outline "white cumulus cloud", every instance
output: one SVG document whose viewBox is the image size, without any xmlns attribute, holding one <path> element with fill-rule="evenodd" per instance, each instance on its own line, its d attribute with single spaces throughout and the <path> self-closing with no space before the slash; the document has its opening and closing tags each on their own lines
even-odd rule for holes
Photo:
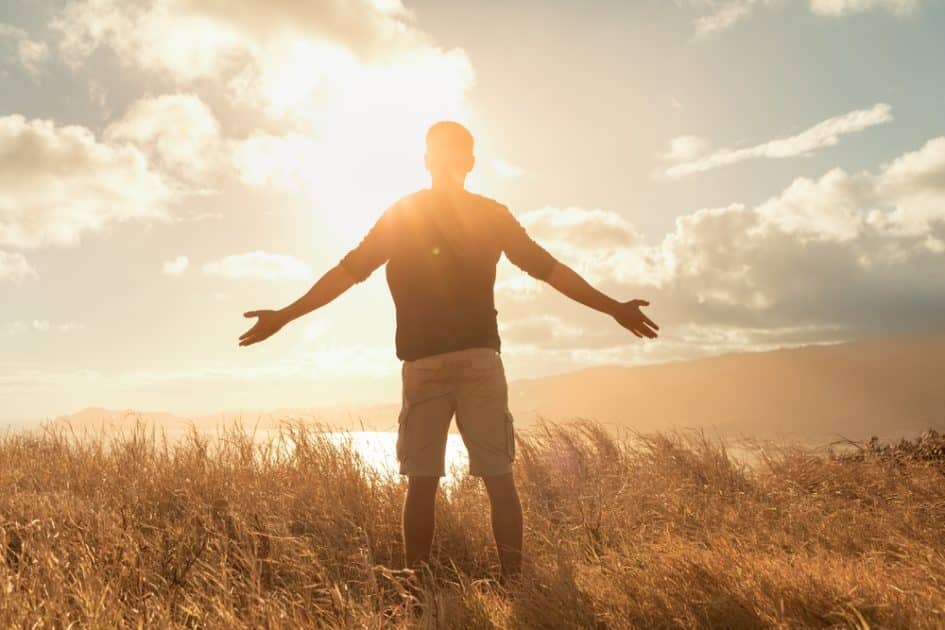
<svg viewBox="0 0 945 630">
<path fill-rule="evenodd" d="M 529 212 L 521 216 L 531 233 L 567 264 L 587 270 L 597 283 L 616 298 L 647 298 L 653 303 L 649 311 L 671 341 L 665 348 L 679 350 L 677 342 L 714 348 L 833 341 L 869 334 L 936 326 L 945 321 L 945 138 L 936 138 L 873 172 L 852 173 L 834 168 L 818 178 L 798 178 L 777 195 L 755 206 L 740 204 L 696 211 L 678 218 L 674 230 L 653 244 L 634 236 L 635 229 L 621 216 L 604 211 L 542 209 L 531 221 Z M 629 342 L 617 326 L 605 327 L 609 336 L 597 338 L 603 324 L 596 314 L 577 312 L 575 319 L 556 322 L 535 317 L 535 313 L 555 312 L 553 302 L 561 299 L 552 292 L 539 290 L 514 297 L 501 292 L 497 294 L 510 334 L 522 343 L 552 347 L 563 337 L 579 345 L 581 336 L 570 329 L 577 325 L 587 329 L 587 347 Z M 575 239 L 569 241 L 546 226 L 567 226 L 577 214 L 583 217 Z"/>
<path fill-rule="evenodd" d="M 221 142 L 221 132 L 219 124 L 207 105 L 196 94 L 167 94 L 155 97 L 145 97 L 133 103 L 123 117 L 113 123 L 105 130 L 104 138 L 112 143 L 129 142 L 147 152 L 161 168 L 186 181 L 197 181 L 214 171 L 219 170 L 225 159 Z"/>
<path fill-rule="evenodd" d="M 65 59 L 77 65 L 99 48 L 110 49 L 123 65 L 163 76 L 181 84 L 208 78 L 228 87 L 232 96 L 247 104 L 255 105 L 273 117 L 318 121 L 337 112 L 339 106 L 361 108 L 378 99 L 387 107 L 440 108 L 444 99 L 451 101 L 465 92 L 471 82 L 471 64 L 462 51 L 445 51 L 435 46 L 427 35 L 416 27 L 409 12 L 398 2 L 379 3 L 367 0 L 277 0 L 236 3 L 223 0 L 76 0 L 58 12 L 51 26 L 61 34 L 60 48 Z"/>
<path fill-rule="evenodd" d="M 550 251 L 593 281 L 598 281 L 606 277 L 638 277 L 644 274 L 652 276 L 652 270 L 646 256 L 641 255 L 644 240 L 631 223 L 616 212 L 598 209 L 566 208 L 548 207 L 523 213 L 520 219 L 531 235 Z M 521 297 L 537 294 L 530 282 L 522 285 L 514 276 L 501 278 L 500 289 L 504 292 Z"/>
<path fill-rule="evenodd" d="M 115 223 L 132 220 L 161 218 L 166 216 L 165 208 L 173 193 L 160 175 L 153 171 L 144 155 L 135 147 L 98 141 L 90 130 L 80 126 L 58 126 L 48 120 L 29 120 L 19 115 L 0 117 L 0 245 L 20 248 L 77 243 L 83 233 L 97 231 Z"/>
<path fill-rule="evenodd" d="M 203 267 L 204 274 L 235 279 L 257 279 L 270 280 L 293 279 L 307 279 L 312 277 L 312 271 L 308 264 L 294 257 L 257 250 L 249 253 L 228 256 L 219 260 L 206 263 Z"/>
<path fill-rule="evenodd" d="M 51 26 L 60 36 L 60 53 L 67 62 L 81 66 L 96 50 L 111 53 L 134 78 L 158 79 L 173 86 L 174 94 L 143 99 L 107 132 L 110 139 L 133 142 L 176 178 L 190 184 L 207 181 L 215 166 L 233 167 L 247 185 L 301 195 L 317 206 L 358 215 L 368 208 L 382 208 L 409 188 L 423 186 L 422 139 L 429 124 L 444 119 L 468 121 L 471 111 L 466 97 L 475 80 L 471 61 L 461 49 L 444 49 L 416 25 L 411 13 L 397 0 L 279 0 L 235 3 L 222 0 L 75 0 L 56 12 Z M 384 173 L 372 186 L 362 186 L 363 173 Z M 205 107 L 207 102 L 214 103 L 215 118 Z"/>
</svg>

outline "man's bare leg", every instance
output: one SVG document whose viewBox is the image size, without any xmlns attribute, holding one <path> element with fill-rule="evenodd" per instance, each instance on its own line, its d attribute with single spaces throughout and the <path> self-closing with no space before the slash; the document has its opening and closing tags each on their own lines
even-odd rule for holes
<svg viewBox="0 0 945 630">
<path fill-rule="evenodd" d="M 440 477 L 420 477 L 410 476 L 408 480 L 408 488 L 404 504 L 402 522 L 406 564 L 410 568 L 416 568 L 423 563 L 429 561 L 435 525 L 435 499 Z"/>
<path fill-rule="evenodd" d="M 491 516 L 493 532 L 504 578 L 516 577 L 521 573 L 522 555 L 523 523 L 521 506 L 513 476 L 510 474 L 483 478 L 491 504 Z"/>
</svg>

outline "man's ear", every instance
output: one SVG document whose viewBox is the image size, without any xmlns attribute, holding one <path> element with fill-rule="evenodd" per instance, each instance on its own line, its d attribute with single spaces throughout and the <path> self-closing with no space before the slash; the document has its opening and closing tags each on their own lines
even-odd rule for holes
<svg viewBox="0 0 945 630">
<path fill-rule="evenodd" d="M 476 160 L 475 155 L 471 155 L 469 161 L 469 167 L 468 172 L 471 172 L 475 166 L 476 162 Z"/>
<path fill-rule="evenodd" d="M 427 171 L 430 171 L 430 157 L 428 152 L 424 154 L 424 164 Z"/>
</svg>

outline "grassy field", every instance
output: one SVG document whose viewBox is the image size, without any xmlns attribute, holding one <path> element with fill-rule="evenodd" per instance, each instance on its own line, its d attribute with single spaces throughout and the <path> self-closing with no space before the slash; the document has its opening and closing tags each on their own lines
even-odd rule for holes
<svg viewBox="0 0 945 630">
<path fill-rule="evenodd" d="M 522 582 L 504 587 L 496 584 L 497 563 L 488 526 L 488 502 L 477 480 L 464 477 L 439 498 L 435 561 L 420 585 L 388 568 L 402 565 L 399 519 L 404 486 L 379 475 L 350 449 L 339 448 L 312 429 L 287 425 L 281 436 L 261 445 L 237 429 L 215 443 L 196 436 L 170 445 L 141 428 L 122 437 L 78 439 L 62 428 L 0 438 L 0 627 L 440 627 L 444 628 L 865 627 L 932 628 L 945 626 L 945 465 L 929 447 L 885 450 L 875 444 L 857 456 L 840 459 L 782 447 L 761 449 L 751 470 L 732 460 L 720 444 L 697 435 L 654 435 L 616 441 L 593 423 L 540 429 L 521 439 L 516 470 L 526 514 L 526 549 L 529 560 Z"/>
</svg>

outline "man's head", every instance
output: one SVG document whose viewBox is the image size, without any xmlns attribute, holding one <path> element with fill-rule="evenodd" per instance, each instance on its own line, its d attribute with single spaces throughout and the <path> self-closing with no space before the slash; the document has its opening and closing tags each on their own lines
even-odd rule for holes
<svg viewBox="0 0 945 630">
<path fill-rule="evenodd" d="M 425 161 L 426 167 L 434 179 L 462 185 L 466 176 L 473 168 L 475 161 L 473 150 L 474 142 L 472 134 L 461 124 L 450 121 L 442 121 L 434 124 L 430 127 L 426 135 L 426 152 Z"/>
</svg>

